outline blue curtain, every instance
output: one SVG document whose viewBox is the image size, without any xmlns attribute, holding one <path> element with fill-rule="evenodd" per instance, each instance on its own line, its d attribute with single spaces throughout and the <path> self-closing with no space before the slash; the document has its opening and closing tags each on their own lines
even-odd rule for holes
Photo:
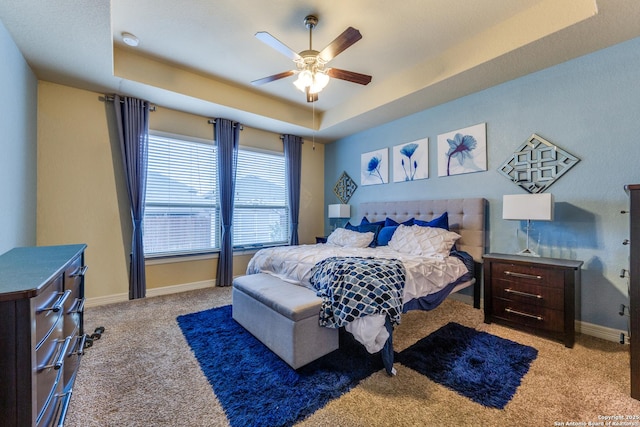
<svg viewBox="0 0 640 427">
<path fill-rule="evenodd" d="M 284 152 L 285 158 L 286 173 L 287 189 L 289 201 L 290 215 L 290 245 L 299 245 L 298 229 L 299 221 L 300 190 L 301 180 L 301 165 L 302 137 L 291 135 L 283 135 Z"/>
<path fill-rule="evenodd" d="M 217 147 L 218 175 L 218 180 L 220 199 L 221 225 L 221 242 L 220 253 L 218 262 L 217 281 L 217 286 L 232 286 L 233 274 L 233 253 L 232 226 L 238 151 L 240 124 L 230 120 L 217 118 L 214 125 L 214 136 Z"/>
<path fill-rule="evenodd" d="M 146 282 L 142 224 L 144 216 L 144 205 L 146 190 L 146 184 L 148 160 L 148 131 L 149 103 L 143 100 L 115 95 L 113 102 L 125 173 L 133 225 L 130 274 L 129 279 L 129 299 L 145 298 L 146 292 Z"/>
</svg>

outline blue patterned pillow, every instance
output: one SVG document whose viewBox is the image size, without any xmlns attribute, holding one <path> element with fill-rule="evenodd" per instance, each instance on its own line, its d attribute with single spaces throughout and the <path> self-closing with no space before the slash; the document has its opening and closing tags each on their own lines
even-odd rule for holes
<svg viewBox="0 0 640 427">
<path fill-rule="evenodd" d="M 437 228 L 441 228 L 449 231 L 448 215 L 447 211 L 440 216 L 429 221 L 414 220 L 413 224 L 420 226 L 425 226 Z"/>
</svg>

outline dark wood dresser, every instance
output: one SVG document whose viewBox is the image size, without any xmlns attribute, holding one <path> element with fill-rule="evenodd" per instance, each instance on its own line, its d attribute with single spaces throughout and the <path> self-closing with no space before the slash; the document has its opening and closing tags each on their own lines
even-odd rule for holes
<svg viewBox="0 0 640 427">
<path fill-rule="evenodd" d="M 63 424 L 83 350 L 85 337 L 83 329 L 84 289 L 84 274 L 87 268 L 84 262 L 85 244 L 73 245 L 14 248 L 0 256 L 0 311 L 2 315 L 0 326 L 0 423 L 4 426 L 46 426 Z"/>
<path fill-rule="evenodd" d="M 545 337 L 563 341 L 566 347 L 573 348 L 575 336 L 575 289 L 580 283 L 582 261 L 516 255 L 496 254 L 484 255 L 484 307 L 486 323 L 496 322 Z"/>
<path fill-rule="evenodd" d="M 629 311 L 630 353 L 631 397 L 640 400 L 640 184 L 625 185 L 625 190 L 629 197 L 629 211 L 628 209 L 630 231 L 629 238 L 624 243 L 629 243 L 630 248 L 629 257 Z"/>
</svg>

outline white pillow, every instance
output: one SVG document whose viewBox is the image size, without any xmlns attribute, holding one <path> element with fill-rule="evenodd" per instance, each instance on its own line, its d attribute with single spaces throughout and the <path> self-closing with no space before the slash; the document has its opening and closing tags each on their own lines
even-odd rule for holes
<svg viewBox="0 0 640 427">
<path fill-rule="evenodd" d="M 434 256 L 448 256 L 453 245 L 461 236 L 459 234 L 440 228 L 419 226 L 415 225 L 411 226 L 400 225 L 389 242 L 390 247 L 398 252 L 421 256 L 433 257 Z"/>
<path fill-rule="evenodd" d="M 368 247 L 373 240 L 374 236 L 374 232 L 368 232 L 362 233 L 342 228 L 337 228 L 327 237 L 327 243 L 343 247 L 360 248 Z"/>
<path fill-rule="evenodd" d="M 393 234 L 391 239 L 388 243 L 388 246 L 392 249 L 402 253 L 418 255 L 421 255 L 421 249 L 413 230 L 413 226 L 399 225 L 395 232 Z"/>
</svg>

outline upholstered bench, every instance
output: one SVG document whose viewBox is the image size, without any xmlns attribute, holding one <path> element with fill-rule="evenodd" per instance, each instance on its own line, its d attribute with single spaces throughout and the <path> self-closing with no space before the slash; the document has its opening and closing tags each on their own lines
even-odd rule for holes
<svg viewBox="0 0 640 427">
<path fill-rule="evenodd" d="M 301 367 L 338 348 L 338 330 L 322 327 L 318 324 L 321 299 L 310 289 L 289 283 L 268 274 L 261 273 L 237 277 L 233 280 L 232 301 L 232 313 L 235 320 L 294 369 Z"/>
</svg>

